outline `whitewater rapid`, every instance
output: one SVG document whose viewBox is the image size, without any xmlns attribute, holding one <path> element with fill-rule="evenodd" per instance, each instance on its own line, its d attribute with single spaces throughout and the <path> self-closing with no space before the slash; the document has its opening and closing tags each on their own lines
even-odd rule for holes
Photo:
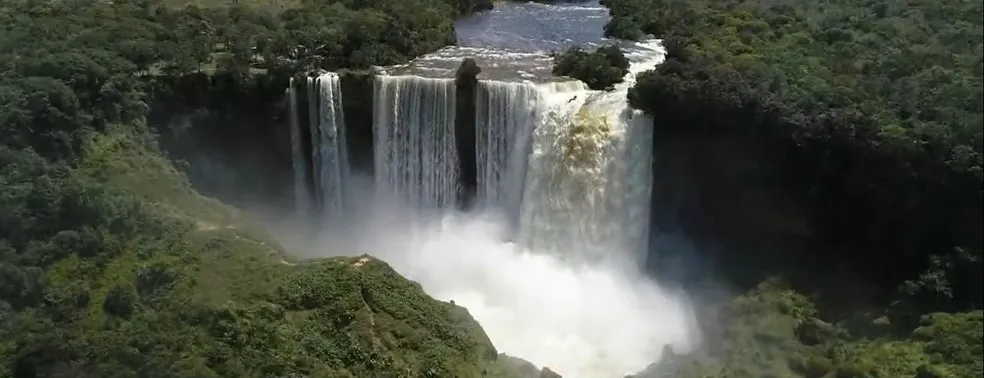
<svg viewBox="0 0 984 378">
<path fill-rule="evenodd" d="M 608 92 L 590 90 L 578 80 L 546 83 L 481 81 L 476 96 L 476 148 L 479 206 L 468 214 L 444 208 L 421 217 L 418 206 L 398 198 L 373 201 L 381 208 L 362 230 L 368 230 L 361 248 L 389 262 L 398 272 L 420 283 L 431 296 L 466 307 L 480 323 L 498 350 L 552 369 L 567 378 L 618 378 L 640 371 L 659 359 L 666 345 L 681 353 L 693 349 L 699 340 L 691 307 L 683 293 L 665 290 L 638 270 L 648 238 L 652 118 L 629 108 L 625 97 L 637 74 L 661 62 L 663 51 L 656 39 L 637 44 L 627 55 L 632 65 L 625 81 Z M 399 130 L 397 123 L 430 129 L 449 121 L 423 122 L 416 103 L 395 102 L 387 98 L 434 98 L 447 79 L 400 77 L 377 77 L 378 84 L 411 79 L 422 83 L 378 97 L 379 111 L 395 119 L 375 122 L 375 127 Z M 395 172 L 415 172 L 417 162 L 391 158 L 377 161 L 377 186 L 405 187 L 399 180 L 387 179 Z M 442 139 L 418 138 L 423 144 L 408 146 L 409 140 L 377 139 L 376 152 L 428 150 Z M 423 176 L 413 180 L 440 182 L 442 175 Z M 417 190 L 424 199 L 440 194 L 432 190 Z M 445 161 L 432 156 L 429 162 L 440 168 Z"/>
<path fill-rule="evenodd" d="M 664 346 L 669 345 L 677 352 L 689 352 L 695 345 L 694 316 L 684 294 L 666 290 L 641 274 L 612 265 L 573 266 L 551 255 L 521 249 L 500 239 L 503 223 L 491 216 L 460 214 L 445 214 L 440 223 L 413 235 L 378 234 L 391 242 L 376 243 L 372 248 L 402 274 L 420 283 L 426 292 L 439 300 L 452 301 L 466 308 L 485 330 L 498 351 L 525 359 L 541 367 L 548 367 L 567 378 L 620 378 L 640 371 L 659 359 Z"/>
</svg>

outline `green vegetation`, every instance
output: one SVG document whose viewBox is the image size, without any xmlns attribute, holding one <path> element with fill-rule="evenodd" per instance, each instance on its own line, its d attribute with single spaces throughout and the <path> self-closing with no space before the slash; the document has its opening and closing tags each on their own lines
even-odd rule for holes
<svg viewBox="0 0 984 378">
<path fill-rule="evenodd" d="M 81 63 L 102 65 L 108 74 L 127 73 L 187 73 L 196 71 L 242 73 L 248 70 L 290 70 L 296 72 L 312 69 L 366 68 L 372 65 L 396 64 L 454 42 L 453 25 L 454 18 L 489 6 L 481 0 L 349 1 L 320 1 L 316 0 L 239 2 L 219 1 L 190 2 L 187 6 L 175 7 L 180 1 L 115 1 L 111 3 L 80 0 L 59 2 L 10 1 L 0 11 L 0 19 L 6 27 L 1 50 L 9 54 L 16 53 L 29 61 L 7 62 L 5 69 L 16 67 L 25 74 L 36 74 L 46 67 L 41 63 L 47 60 L 48 66 L 75 58 Z"/>
<path fill-rule="evenodd" d="M 429 298 L 418 285 L 399 276 L 386 264 L 366 256 L 291 263 L 273 240 L 255 229 L 236 210 L 199 195 L 162 154 L 145 118 L 155 101 L 163 99 L 195 103 L 198 87 L 181 87 L 200 79 L 211 85 L 260 85 L 276 76 L 316 68 L 357 67 L 401 61 L 452 42 L 452 18 L 472 9 L 469 1 L 396 1 L 282 2 L 198 3 L 186 7 L 179 1 L 7 1 L 0 9 L 0 180 L 0 377 L 22 378 L 53 377 L 518 377 L 514 361 L 499 357 L 480 327 L 463 308 Z"/>
<path fill-rule="evenodd" d="M 728 135 L 755 142 L 765 157 L 760 164 L 780 173 L 788 190 L 809 206 L 810 236 L 817 248 L 810 251 L 785 251 L 785 256 L 745 254 L 741 258 L 789 262 L 760 272 L 727 271 L 736 282 L 760 281 L 777 274 L 790 283 L 789 289 L 774 285 L 754 290 L 717 310 L 728 315 L 706 321 L 724 326 L 711 336 L 711 350 L 680 376 L 781 377 L 972 377 L 981 375 L 982 239 L 982 121 L 982 3 L 961 1 L 751 1 L 603 0 L 615 17 L 606 27 L 606 35 L 632 39 L 651 34 L 664 38 L 668 59 L 654 71 L 643 74 L 629 95 L 630 104 L 655 116 L 658 137 Z M 818 281 L 847 274 L 860 277 L 864 284 L 824 288 Z M 864 308 L 848 299 L 860 287 L 872 287 Z M 807 298 L 795 292 L 815 294 Z"/>
<path fill-rule="evenodd" d="M 701 355 L 680 357 L 672 356 L 662 366 L 662 373 L 675 377 L 805 377 L 812 378 L 835 377 L 893 377 L 936 378 L 979 377 L 982 370 L 982 343 L 984 324 L 981 311 L 957 313 L 935 313 L 924 315 L 908 334 L 893 333 L 893 327 L 886 318 L 863 319 L 859 317 L 851 322 L 831 323 L 823 320 L 819 310 L 804 296 L 774 282 L 765 282 L 741 297 L 713 309 L 714 317 L 705 320 L 708 343 Z"/>
<path fill-rule="evenodd" d="M 386 264 L 364 256 L 297 264 L 289 261 L 274 241 L 253 228 L 235 209 L 199 195 L 160 150 L 146 116 L 156 106 L 221 108 L 242 98 L 280 93 L 288 77 L 315 69 L 341 70 L 399 63 L 454 42 L 453 18 L 490 6 L 488 2 L 468 0 L 250 0 L 31 1 L 13 0 L 0 5 L 0 270 L 0 377 L 491 377 L 551 375 L 509 358 L 501 358 L 465 309 L 428 298 L 417 285 L 398 276 Z M 615 16 L 605 33 L 629 39 L 651 34 L 663 37 L 670 56 L 656 71 L 642 75 L 629 95 L 632 105 L 657 117 L 660 136 L 738 135 L 758 142 L 793 194 L 808 204 L 814 250 L 740 257 L 789 262 L 766 272 L 728 272 L 733 281 L 758 283 L 748 293 L 705 308 L 708 341 L 706 353 L 665 363 L 680 377 L 976 377 L 982 370 L 982 142 L 982 4 L 968 1 L 843 1 L 604 0 Z M 624 77 L 628 64 L 616 47 L 590 52 L 572 50 L 557 55 L 555 73 L 577 77 L 597 89 L 609 88 Z M 839 297 L 855 287 L 828 289 L 807 281 L 859 271 L 874 289 L 864 308 Z"/>
<path fill-rule="evenodd" d="M 622 51 L 616 46 L 601 46 L 593 52 L 587 52 L 577 47 L 572 47 L 565 51 L 553 54 L 554 66 L 552 71 L 553 75 L 573 77 L 586 83 L 589 88 L 596 90 L 610 90 L 614 85 L 623 81 L 623 77 L 628 73 L 629 62 Z"/>
</svg>

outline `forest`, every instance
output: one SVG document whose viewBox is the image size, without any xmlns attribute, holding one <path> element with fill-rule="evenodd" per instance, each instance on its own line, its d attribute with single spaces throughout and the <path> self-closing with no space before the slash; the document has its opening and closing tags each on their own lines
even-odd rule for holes
<svg viewBox="0 0 984 378">
<path fill-rule="evenodd" d="M 56 377 L 364 377 L 368 376 L 447 377 L 514 377 L 529 364 L 499 357 L 479 325 L 460 307 L 431 299 L 417 284 L 402 278 L 386 264 L 367 257 L 338 258 L 309 263 L 290 261 L 280 246 L 234 209 L 198 194 L 181 171 L 165 157 L 145 117 L 158 95 L 179 96 L 194 92 L 173 90 L 172 76 L 204 75 L 241 83 L 233 88 L 250 88 L 250 82 L 316 69 L 354 68 L 396 63 L 454 42 L 453 19 L 490 4 L 451 0 L 247 2 L 113 1 L 13 1 L 0 5 L 0 191 L 0 377 L 25 378 Z"/>
<path fill-rule="evenodd" d="M 651 34 L 663 39 L 668 59 L 654 70 L 643 74 L 629 94 L 630 105 L 654 116 L 657 136 L 704 138 L 714 135 L 733 135 L 752 140 L 782 177 L 787 189 L 812 207 L 814 251 L 785 251 L 786 256 L 742 255 L 742 259 L 793 261 L 768 272 L 729 272 L 733 282 L 764 282 L 720 310 L 740 316 L 712 318 L 723 341 L 707 358 L 682 364 L 680 376 L 759 377 L 763 376 L 850 377 L 979 377 L 982 370 L 982 202 L 984 198 L 982 74 L 984 67 L 981 2 L 904 0 L 841 1 L 602 0 L 614 16 L 604 30 L 608 36 L 635 40 Z M 851 287 L 819 287 L 810 281 L 846 272 L 860 278 L 871 292 L 863 305 L 842 300 Z"/>
<path fill-rule="evenodd" d="M 564 51 L 553 53 L 554 60 L 552 74 L 556 76 L 566 76 L 575 78 L 587 84 L 589 88 L 596 90 L 611 90 L 617 84 L 623 81 L 623 77 L 628 73 L 629 63 L 622 50 L 616 46 L 602 46 L 591 52 L 585 51 L 578 47 L 572 47 Z"/>
<path fill-rule="evenodd" d="M 337 70 L 401 63 L 454 42 L 453 23 L 457 17 L 492 6 L 482 0 L 113 0 L 9 0 L 0 5 L 0 292 L 0 377 L 362 377 L 376 374 L 434 378 L 515 376 L 474 320 L 459 307 L 433 300 L 381 262 L 352 257 L 308 264 L 290 260 L 273 239 L 254 227 L 236 210 L 198 194 L 181 171 L 165 157 L 146 115 L 156 100 L 196 95 L 174 78 L 194 75 L 239 90 L 316 69 Z M 642 77 L 629 95 L 632 105 L 655 116 L 657 133 L 698 137 L 714 134 L 752 135 L 781 170 L 790 190 L 813 205 L 818 250 L 798 253 L 801 267 L 731 278 L 750 283 L 748 292 L 705 311 L 709 349 L 698 355 L 667 359 L 677 377 L 935 377 L 979 377 L 982 370 L 981 256 L 982 244 L 982 7 L 981 2 L 905 0 L 844 1 L 603 0 L 614 16 L 605 33 L 633 40 L 651 34 L 664 38 L 668 61 Z M 863 276 L 874 289 L 867 307 L 836 305 L 837 293 L 787 278 L 815 274 L 817 269 L 845 266 Z M 590 78 L 591 65 L 603 67 L 613 84 L 622 64 L 615 53 L 570 51 L 591 62 L 570 61 L 559 73 Z"/>
</svg>

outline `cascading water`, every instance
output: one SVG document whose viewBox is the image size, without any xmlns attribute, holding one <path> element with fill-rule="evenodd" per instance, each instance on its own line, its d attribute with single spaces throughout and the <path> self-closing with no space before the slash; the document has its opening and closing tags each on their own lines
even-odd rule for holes
<svg viewBox="0 0 984 378">
<path fill-rule="evenodd" d="M 477 197 L 482 201 L 485 208 L 497 208 L 502 211 L 510 222 L 514 222 L 522 201 L 522 190 L 525 179 L 526 160 L 529 153 L 530 139 L 540 111 L 538 107 L 541 103 L 538 89 L 532 82 L 518 82 L 480 81 L 476 92 L 476 150 L 477 172 Z"/>
<path fill-rule="evenodd" d="M 377 76 L 374 85 L 373 131 L 374 141 L 374 162 L 377 194 L 385 196 L 395 196 L 415 208 L 444 208 L 455 203 L 458 190 L 458 171 L 454 129 L 455 111 L 455 84 L 453 79 L 435 79 L 412 76 Z"/>
<path fill-rule="evenodd" d="M 556 83 L 546 86 L 544 96 L 550 109 L 534 133 L 534 148 L 530 157 L 522 211 L 520 242 L 529 249 L 557 255 L 566 260 L 578 263 L 614 263 L 638 265 L 648 239 L 649 200 L 652 180 L 651 161 L 652 118 L 628 107 L 626 96 L 639 71 L 652 68 L 662 60 L 662 52 L 657 40 L 639 44 L 629 58 L 634 61 L 629 73 L 612 91 L 588 91 L 577 85 L 558 91 Z"/>
<path fill-rule="evenodd" d="M 314 163 L 313 178 L 315 191 L 322 214 L 322 219 L 326 221 L 337 220 L 345 214 L 347 201 L 345 189 L 349 174 L 349 166 L 345 134 L 340 77 L 335 73 L 325 73 L 315 78 L 307 77 L 307 94 L 309 118 L 309 130 L 311 134 L 312 152 L 312 159 Z"/>
<path fill-rule="evenodd" d="M 503 232 L 511 236 L 514 224 L 482 211 L 438 215 L 442 222 L 414 229 L 407 238 L 390 223 L 379 221 L 364 248 L 377 252 L 403 274 L 421 283 L 429 295 L 465 306 L 485 330 L 498 350 L 550 368 L 569 378 L 617 378 L 636 372 L 659 359 L 665 345 L 684 353 L 695 344 L 694 317 L 684 297 L 664 290 L 639 272 L 637 264 L 648 234 L 652 119 L 627 108 L 626 93 L 640 70 L 653 68 L 663 56 L 656 41 L 641 44 L 627 54 L 633 64 L 629 76 L 611 92 L 590 91 L 579 80 L 541 84 L 480 81 L 476 99 L 476 144 L 479 200 L 499 213 L 519 210 L 517 243 L 502 242 Z M 398 147 L 418 138 L 394 143 L 390 131 L 377 144 L 377 179 L 415 171 L 411 164 L 393 162 L 413 157 L 417 147 Z M 421 116 L 395 116 L 401 112 L 422 106 L 419 93 L 416 100 L 400 99 L 395 90 L 382 91 L 378 82 L 376 96 L 377 126 L 394 124 L 391 118 L 417 119 Z M 381 213 L 387 220 L 396 216 L 392 211 Z M 387 167 L 400 170 L 378 176 Z M 398 78 L 403 81 L 438 79 Z"/>
<path fill-rule="evenodd" d="M 294 176 L 295 210 L 299 218 L 308 221 L 310 216 L 309 212 L 312 200 L 308 192 L 307 187 L 309 169 L 304 153 L 302 131 L 300 126 L 297 89 L 293 78 L 291 78 L 287 92 L 289 104 L 289 122 L 291 134 L 292 158 L 292 165 Z"/>
<path fill-rule="evenodd" d="M 663 289 L 635 267 L 648 235 L 652 119 L 627 108 L 626 93 L 638 71 L 652 68 L 662 57 L 655 40 L 629 48 L 630 74 L 611 92 L 590 91 L 578 80 L 545 84 L 480 81 L 476 95 L 476 167 L 481 210 L 464 213 L 454 211 L 458 189 L 458 160 L 455 136 L 455 80 L 404 76 L 377 76 L 374 83 L 373 132 L 375 194 L 371 193 L 373 208 L 359 226 L 327 237 L 322 245 L 332 245 L 334 253 L 351 254 L 347 238 L 352 238 L 351 248 L 383 258 L 405 276 L 418 282 L 430 295 L 466 307 L 483 328 L 498 350 L 555 370 L 567 378 L 617 378 L 640 371 L 659 359 L 665 345 L 684 353 L 695 346 L 694 315 L 684 296 Z M 530 7 L 554 7 L 525 4 L 506 19 L 526 16 Z M 602 18 L 607 12 L 599 6 L 576 12 Z M 485 216 L 488 209 L 508 214 L 509 222 Z M 458 57 L 440 72 L 450 76 L 461 61 Z M 502 241 L 502 232 L 517 236 L 515 243 Z M 541 53 L 533 66 L 550 59 Z M 397 199 L 396 206 L 379 198 Z M 496 6 L 503 13 L 510 5 Z"/>
<path fill-rule="evenodd" d="M 648 237 L 649 196 L 652 182 L 651 161 L 652 119 L 628 108 L 626 96 L 638 72 L 654 67 L 663 57 L 657 40 L 639 44 L 628 55 L 633 64 L 623 82 L 610 92 L 590 91 L 579 80 L 534 85 L 484 82 L 478 94 L 478 146 L 479 190 L 489 202 L 508 208 L 511 198 L 520 197 L 519 242 L 503 243 L 496 237 L 506 225 L 471 215 L 446 217 L 442 228 L 413 248 L 412 261 L 397 263 L 409 276 L 419 280 L 432 295 L 464 305 L 482 325 L 499 350 L 554 369 L 566 377 L 581 378 L 623 377 L 659 359 L 664 347 L 671 344 L 676 352 L 685 352 L 694 346 L 693 315 L 683 298 L 667 292 L 640 274 L 638 265 Z M 533 121 L 531 154 L 519 152 L 524 138 L 519 129 Z M 523 185 L 506 185 L 513 177 L 526 177 Z M 518 93 L 533 88 L 537 93 Z M 516 164 L 528 158 L 528 164 Z"/>
</svg>

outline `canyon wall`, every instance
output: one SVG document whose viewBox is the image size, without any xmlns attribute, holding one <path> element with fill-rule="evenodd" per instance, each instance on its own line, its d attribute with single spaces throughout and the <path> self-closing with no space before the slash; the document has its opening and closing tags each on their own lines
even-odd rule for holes
<svg viewBox="0 0 984 378">
<path fill-rule="evenodd" d="M 752 140 L 747 135 L 712 133 L 701 135 L 673 133 L 672 128 L 657 128 L 653 140 L 653 174 L 649 268 L 683 280 L 715 274 L 725 275 L 729 281 L 753 283 L 768 272 L 796 260 L 812 248 L 809 208 L 796 198 L 790 198 L 779 174 L 778 162 L 770 161 L 759 140 Z M 245 83 L 228 78 L 193 75 L 160 80 L 161 95 L 154 99 L 150 120 L 161 136 L 161 145 L 172 159 L 187 162 L 182 165 L 196 187 L 204 193 L 248 209 L 262 204 L 262 210 L 289 213 L 295 208 L 289 112 L 286 90 L 291 77 L 258 76 Z M 373 72 L 340 72 L 347 145 L 353 172 L 373 175 Z M 469 207 L 476 191 L 475 96 L 479 68 L 473 60 L 465 60 L 456 75 L 455 136 L 459 168 L 459 207 Z M 312 156 L 306 90 L 297 90 L 297 112 L 303 156 Z M 673 242 L 674 237 L 689 244 L 687 249 Z M 299 75 L 293 85 L 306 85 Z M 313 192 L 314 184 L 308 180 L 306 190 Z M 656 116 L 655 122 L 673 122 Z"/>
<path fill-rule="evenodd" d="M 741 285 L 753 285 L 772 272 L 795 262 L 812 249 L 813 228 L 809 206 L 799 199 L 791 196 L 781 177 L 778 162 L 770 160 L 759 140 L 735 133 L 681 134 L 656 126 L 653 141 L 653 185 L 651 201 L 651 243 L 649 264 L 653 269 L 686 281 L 704 279 L 709 275 L 722 276 L 731 282 Z"/>
<path fill-rule="evenodd" d="M 287 95 L 291 77 L 256 75 L 248 83 L 221 77 L 197 74 L 178 77 L 166 77 L 159 80 L 159 95 L 153 99 L 150 122 L 160 136 L 161 145 L 171 159 L 178 161 L 196 187 L 202 192 L 239 206 L 250 208 L 262 204 L 265 210 L 288 212 L 294 208 L 293 169 L 291 158 L 290 112 Z M 347 144 L 352 171 L 369 176 L 373 175 L 373 81 L 376 73 L 371 71 L 348 71 L 340 73 Z M 455 124 L 461 188 L 459 205 L 467 208 L 475 192 L 476 183 L 475 162 L 475 92 L 480 69 L 473 60 L 467 58 L 456 76 L 456 113 Z M 306 85 L 302 75 L 298 75 L 293 82 L 297 91 L 296 106 L 303 155 L 308 159 L 306 167 L 312 167 L 310 121 Z M 307 191 L 313 191 L 312 175 L 308 175 Z"/>
</svg>

